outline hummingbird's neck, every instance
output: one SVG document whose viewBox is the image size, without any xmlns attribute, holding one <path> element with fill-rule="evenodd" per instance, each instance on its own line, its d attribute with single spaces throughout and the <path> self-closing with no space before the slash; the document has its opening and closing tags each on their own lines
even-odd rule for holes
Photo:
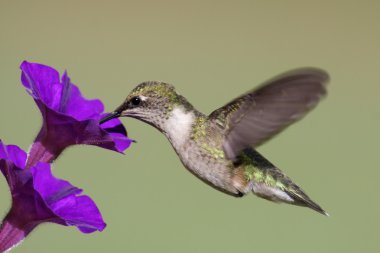
<svg viewBox="0 0 380 253">
<path fill-rule="evenodd" d="M 192 131 L 192 127 L 199 113 L 194 110 L 189 110 L 181 105 L 179 105 L 174 107 L 170 113 L 168 118 L 164 125 L 164 133 L 172 144 L 175 149 L 179 149 L 183 147 L 185 143 L 189 141 Z"/>
</svg>

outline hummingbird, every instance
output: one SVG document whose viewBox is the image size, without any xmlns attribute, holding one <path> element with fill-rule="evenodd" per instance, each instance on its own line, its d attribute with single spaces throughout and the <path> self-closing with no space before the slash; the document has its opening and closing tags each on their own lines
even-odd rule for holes
<svg viewBox="0 0 380 253">
<path fill-rule="evenodd" d="M 286 203 L 310 208 L 324 215 L 329 215 L 315 202 L 295 183 L 278 168 L 256 150 L 258 146 L 280 132 L 291 124 L 299 120 L 308 112 L 313 109 L 326 94 L 326 85 L 330 78 L 325 71 L 315 68 L 301 68 L 286 72 L 264 83 L 258 87 L 240 96 L 208 115 L 199 111 L 183 96 L 177 93 L 173 85 L 159 81 L 146 81 L 136 86 L 129 94 L 120 106 L 100 120 L 100 124 L 117 117 L 129 117 L 137 119 L 154 127 L 166 136 L 185 167 L 194 175 L 212 187 L 222 192 L 235 197 L 241 197 L 251 192 L 260 197 L 278 203 Z"/>
</svg>

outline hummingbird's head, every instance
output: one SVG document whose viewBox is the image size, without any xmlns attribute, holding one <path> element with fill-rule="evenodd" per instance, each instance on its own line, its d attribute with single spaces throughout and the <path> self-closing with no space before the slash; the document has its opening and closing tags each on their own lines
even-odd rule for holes
<svg viewBox="0 0 380 253">
<path fill-rule="evenodd" d="M 140 84 L 135 87 L 126 98 L 122 104 L 113 112 L 101 119 L 99 123 L 103 123 L 113 118 L 120 117 L 130 117 L 135 118 L 161 129 L 161 127 L 165 122 L 176 105 L 182 105 L 189 109 L 192 106 L 187 102 L 185 98 L 177 94 L 173 86 L 164 82 L 156 81 L 148 81 Z"/>
</svg>

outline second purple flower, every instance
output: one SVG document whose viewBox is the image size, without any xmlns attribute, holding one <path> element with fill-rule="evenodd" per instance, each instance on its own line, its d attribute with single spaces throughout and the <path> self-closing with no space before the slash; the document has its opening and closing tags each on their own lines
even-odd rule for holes
<svg viewBox="0 0 380 253">
<path fill-rule="evenodd" d="M 82 233 L 91 233 L 95 231 L 102 231 L 106 226 L 100 212 L 92 199 L 85 195 L 81 195 L 82 190 L 72 185 L 67 181 L 54 177 L 51 171 L 50 164 L 40 162 L 28 169 L 25 168 L 27 154 L 17 146 L 13 145 L 4 145 L 0 139 L 0 170 L 7 180 L 12 198 L 12 205 L 8 213 L 0 226 L 0 252 L 5 252 L 17 245 L 36 227 L 41 223 L 50 222 L 68 226 L 76 226 Z"/>
</svg>

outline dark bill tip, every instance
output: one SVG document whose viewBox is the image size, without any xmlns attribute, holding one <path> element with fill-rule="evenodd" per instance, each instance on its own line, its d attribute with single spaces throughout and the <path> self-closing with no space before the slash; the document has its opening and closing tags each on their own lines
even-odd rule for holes
<svg viewBox="0 0 380 253">
<path fill-rule="evenodd" d="M 99 120 L 99 124 L 102 124 L 110 120 L 115 118 L 120 117 L 121 113 L 119 112 L 111 112 L 111 113 L 107 115 L 101 119 Z"/>
</svg>

